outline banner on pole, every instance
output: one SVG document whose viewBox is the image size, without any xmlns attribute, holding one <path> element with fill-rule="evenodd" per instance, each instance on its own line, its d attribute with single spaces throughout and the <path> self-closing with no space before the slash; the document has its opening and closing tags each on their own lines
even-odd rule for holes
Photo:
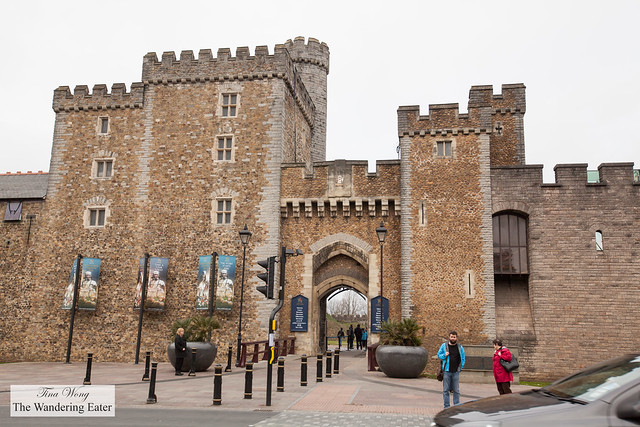
<svg viewBox="0 0 640 427">
<path fill-rule="evenodd" d="M 234 286 L 236 267 L 236 257 L 234 256 L 218 255 L 218 279 L 216 285 L 216 297 L 215 304 L 216 310 L 229 311 L 233 308 Z"/>
<path fill-rule="evenodd" d="M 198 279 L 196 287 L 196 310 L 208 310 L 211 271 L 212 257 L 210 254 L 205 256 L 199 256 Z"/>
<path fill-rule="evenodd" d="M 166 290 L 166 284 L 168 269 L 168 258 L 163 258 L 151 257 L 149 260 L 149 279 L 147 285 L 147 289 L 145 301 L 145 310 L 159 311 L 164 310 L 165 306 Z"/>
</svg>

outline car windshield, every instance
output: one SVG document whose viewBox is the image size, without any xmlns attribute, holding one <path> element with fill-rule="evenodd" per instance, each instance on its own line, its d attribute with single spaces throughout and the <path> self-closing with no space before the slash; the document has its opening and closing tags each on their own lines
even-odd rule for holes
<svg viewBox="0 0 640 427">
<path fill-rule="evenodd" d="M 588 402 L 601 398 L 605 394 L 639 378 L 640 378 L 640 356 L 636 355 L 629 355 L 596 365 L 544 387 L 543 390 L 557 396 L 567 398 L 572 398 Z"/>
</svg>

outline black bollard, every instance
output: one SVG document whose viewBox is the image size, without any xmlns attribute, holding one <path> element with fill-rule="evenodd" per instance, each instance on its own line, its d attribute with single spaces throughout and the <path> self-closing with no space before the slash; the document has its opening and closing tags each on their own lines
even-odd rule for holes
<svg viewBox="0 0 640 427">
<path fill-rule="evenodd" d="M 87 357 L 86 374 L 83 383 L 83 385 L 91 385 L 91 379 L 92 359 L 92 353 L 88 353 Z"/>
<path fill-rule="evenodd" d="M 317 353 L 317 373 L 316 382 L 321 382 L 323 381 L 322 364 L 323 354 L 321 353 Z"/>
<path fill-rule="evenodd" d="M 277 392 L 284 392 L 284 361 L 286 360 L 282 356 L 278 358 L 277 384 Z"/>
<path fill-rule="evenodd" d="M 327 350 L 326 355 L 326 377 L 328 378 L 332 378 L 332 350 Z"/>
<path fill-rule="evenodd" d="M 307 355 L 303 354 L 301 358 L 301 376 L 300 385 L 303 386 L 307 386 Z"/>
<path fill-rule="evenodd" d="M 333 373 L 335 374 L 339 374 L 339 359 L 340 351 L 339 349 L 335 349 L 334 352 L 334 369 Z"/>
<path fill-rule="evenodd" d="M 151 375 L 149 388 L 149 392 L 148 396 L 147 401 L 148 404 L 155 403 L 157 403 L 157 398 L 155 394 L 155 387 L 156 379 L 157 367 L 158 363 L 156 362 L 152 362 Z"/>
<path fill-rule="evenodd" d="M 213 405 L 221 405 L 222 383 L 222 366 L 216 363 L 214 371 L 214 384 L 213 401 Z"/>
<path fill-rule="evenodd" d="M 196 354 L 197 350 L 198 349 L 194 348 L 192 350 L 192 357 L 190 369 L 188 376 L 193 376 L 197 375 L 195 374 Z"/>
<path fill-rule="evenodd" d="M 151 356 L 151 351 L 146 351 L 145 366 L 145 371 L 142 378 L 142 381 L 149 381 L 150 360 Z"/>
<path fill-rule="evenodd" d="M 246 362 L 245 384 L 244 399 L 252 399 L 252 390 L 253 368 L 253 362 Z"/>
<path fill-rule="evenodd" d="M 227 365 L 225 369 L 225 372 L 231 372 L 232 370 L 231 366 L 232 356 L 232 352 L 233 348 L 231 344 L 230 344 L 228 348 L 228 356 Z"/>
</svg>

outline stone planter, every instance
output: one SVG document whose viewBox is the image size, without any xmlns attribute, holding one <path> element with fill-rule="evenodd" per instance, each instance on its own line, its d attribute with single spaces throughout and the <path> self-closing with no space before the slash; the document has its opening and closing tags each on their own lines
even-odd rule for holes
<svg viewBox="0 0 640 427">
<path fill-rule="evenodd" d="M 217 348 L 216 344 L 205 342 L 187 342 L 187 352 L 185 356 L 182 371 L 185 372 L 190 371 L 192 358 L 192 350 L 194 347 L 197 351 L 196 353 L 195 368 L 196 372 L 206 371 L 213 363 L 217 354 Z M 167 355 L 170 362 L 175 369 L 176 358 L 175 349 L 175 343 L 172 342 L 168 347 L 167 351 Z"/>
<path fill-rule="evenodd" d="M 397 378 L 415 378 L 420 375 L 426 366 L 428 359 L 427 350 L 421 346 L 403 346 L 381 345 L 377 347 L 375 355 L 380 370 L 390 377 Z"/>
</svg>

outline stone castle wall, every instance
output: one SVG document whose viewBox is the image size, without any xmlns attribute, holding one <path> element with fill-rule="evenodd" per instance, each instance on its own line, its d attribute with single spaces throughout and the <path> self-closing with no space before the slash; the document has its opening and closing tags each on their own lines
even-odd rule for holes
<svg viewBox="0 0 640 427">
<path fill-rule="evenodd" d="M 640 198 L 640 185 L 633 182 L 633 163 L 603 164 L 599 167 L 600 183 L 587 183 L 587 164 L 555 166 L 556 183 L 542 184 L 542 166 L 504 167 L 492 169 L 493 212 L 512 211 L 528 217 L 530 273 L 528 287 L 529 307 L 511 304 L 503 307 L 505 318 L 498 331 L 509 342 L 521 346 L 522 363 L 528 366 L 526 377 L 540 379 L 561 376 L 579 368 L 613 356 L 608 342 L 615 342 L 615 354 L 634 351 L 640 346 L 636 306 L 640 296 L 637 281 L 640 269 L 637 259 L 640 250 L 638 202 Z M 517 329 L 518 319 L 532 317 L 534 330 L 522 335 Z M 596 250 L 595 234 L 599 229 L 604 235 L 603 251 Z M 523 292 L 517 286 L 514 292 Z"/>
</svg>

